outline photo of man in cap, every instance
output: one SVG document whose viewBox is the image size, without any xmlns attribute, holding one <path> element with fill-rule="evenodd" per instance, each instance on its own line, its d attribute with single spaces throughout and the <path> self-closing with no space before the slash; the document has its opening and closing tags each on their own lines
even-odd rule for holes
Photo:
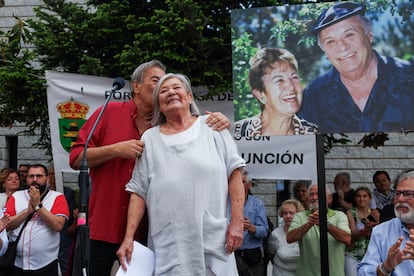
<svg viewBox="0 0 414 276">
<path fill-rule="evenodd" d="M 318 126 L 321 133 L 372 132 L 381 132 L 414 130 L 414 109 L 412 105 L 414 101 L 414 66 L 412 62 L 393 57 L 382 56 L 371 47 L 374 41 L 370 20 L 365 16 L 366 6 L 360 3 L 346 2 L 338 2 L 322 12 L 314 24 L 311 31 L 317 38 L 318 44 L 327 57 L 332 66 L 330 70 L 310 83 L 304 91 L 303 103 L 299 115 L 307 120 L 314 122 Z"/>
</svg>

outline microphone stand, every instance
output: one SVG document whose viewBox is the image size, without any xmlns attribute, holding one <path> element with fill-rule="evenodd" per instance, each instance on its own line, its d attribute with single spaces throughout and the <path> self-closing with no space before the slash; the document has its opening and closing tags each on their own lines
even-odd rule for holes
<svg viewBox="0 0 414 276">
<path fill-rule="evenodd" d="M 82 275 L 87 276 L 89 273 L 90 245 L 89 231 L 88 218 L 88 205 L 89 195 L 91 190 L 90 185 L 90 181 L 89 170 L 86 156 L 87 152 L 88 145 L 97 126 L 100 121 L 103 114 L 108 104 L 116 90 L 120 90 L 123 86 L 122 87 L 114 85 L 110 93 L 101 109 L 95 122 L 88 136 L 84 147 L 83 156 L 80 166 L 79 181 L 80 196 L 79 201 L 80 210 L 77 221 L 78 227 L 78 233 L 80 240 L 81 255 Z"/>
</svg>

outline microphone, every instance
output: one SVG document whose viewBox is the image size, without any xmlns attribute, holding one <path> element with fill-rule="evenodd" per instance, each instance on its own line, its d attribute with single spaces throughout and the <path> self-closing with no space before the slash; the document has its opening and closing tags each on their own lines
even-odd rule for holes
<svg viewBox="0 0 414 276">
<path fill-rule="evenodd" d="M 125 80 L 123 78 L 119 77 L 117 77 L 114 81 L 113 83 L 112 90 L 113 91 L 119 90 L 123 88 L 125 84 Z"/>
<path fill-rule="evenodd" d="M 96 120 L 93 125 L 87 138 L 84 147 L 83 153 L 83 157 L 81 161 L 79 177 L 78 181 L 79 187 L 79 211 L 77 223 L 78 223 L 78 234 L 80 241 L 81 247 L 81 251 L 82 269 L 83 275 L 87 275 L 88 265 L 89 267 L 90 251 L 90 240 L 88 220 L 88 205 L 90 190 L 90 184 L 89 169 L 87 159 L 87 153 L 88 145 L 97 126 L 100 121 L 105 110 L 115 91 L 123 88 L 125 84 L 125 79 L 118 77 L 114 80 L 112 89 L 110 95 L 106 98 L 105 102 L 100 111 Z"/>
</svg>

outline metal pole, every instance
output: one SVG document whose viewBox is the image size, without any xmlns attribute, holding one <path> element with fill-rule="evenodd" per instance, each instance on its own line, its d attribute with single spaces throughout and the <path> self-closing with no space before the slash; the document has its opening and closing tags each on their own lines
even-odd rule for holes
<svg viewBox="0 0 414 276">
<path fill-rule="evenodd" d="M 329 267 L 327 229 L 327 204 L 326 200 L 325 175 L 324 150 L 324 134 L 316 134 L 317 165 L 318 185 L 318 193 L 319 213 L 320 235 L 320 253 L 321 275 L 324 276 L 329 276 Z"/>
</svg>

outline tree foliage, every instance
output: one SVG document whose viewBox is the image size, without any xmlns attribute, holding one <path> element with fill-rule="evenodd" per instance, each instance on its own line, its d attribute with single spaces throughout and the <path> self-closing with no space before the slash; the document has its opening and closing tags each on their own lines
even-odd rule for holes
<svg viewBox="0 0 414 276">
<path fill-rule="evenodd" d="M 62 70 L 66 72 L 112 77 L 121 76 L 127 79 L 138 64 L 155 58 L 160 60 L 167 65 L 169 71 L 181 72 L 190 76 L 194 85 L 207 85 L 211 94 L 236 89 L 246 89 L 247 82 L 240 81 L 233 87 L 232 73 L 237 76 L 246 64 L 232 64 L 232 48 L 237 50 L 235 54 L 253 55 L 256 50 L 251 36 L 246 34 L 232 44 L 232 33 L 239 30 L 231 30 L 230 15 L 233 10 L 276 5 L 305 3 L 309 1 L 277 1 L 273 0 L 249 1 L 212 0 L 208 1 L 182 0 L 90 0 L 86 5 L 80 5 L 63 0 L 43 0 L 43 5 L 35 9 L 37 18 L 26 22 L 18 18 L 15 28 L 1 35 L 7 39 L 0 42 L 1 51 L 0 86 L 0 126 L 12 126 L 18 122 L 27 126 L 27 134 L 33 134 L 35 130 L 40 130 L 41 135 L 38 145 L 50 150 L 50 140 L 44 70 Z M 304 47 L 313 41 L 303 39 L 300 26 L 293 21 L 277 26 L 264 14 L 262 23 L 272 30 L 273 36 L 267 43 L 278 41 L 287 41 L 285 36 L 294 36 Z M 286 10 L 285 19 L 302 14 L 296 5 L 288 5 Z M 412 36 L 412 28 L 407 28 L 403 33 Z M 411 14 L 406 10 L 394 10 L 400 14 Z M 378 0 L 378 10 L 385 0 Z M 260 29 L 252 35 L 260 36 Z M 242 81 L 246 77 L 245 73 L 240 75 Z M 392 0 L 393 4 L 403 1 Z M 366 1 L 373 5 L 376 1 Z M 314 58 L 313 53 L 306 58 Z M 21 46 L 34 46 L 28 48 Z"/>
<path fill-rule="evenodd" d="M 170 71 L 180 72 L 190 75 L 194 85 L 208 85 L 212 91 L 226 91 L 231 88 L 230 10 L 236 8 L 272 5 L 276 1 L 211 1 L 171 0 L 161 1 L 133 0 L 89 1 L 85 6 L 62 0 L 43 0 L 43 5 L 35 9 L 37 18 L 26 22 L 19 18 L 13 30 L 0 35 L 7 39 L 0 41 L 1 53 L 0 84 L 0 125 L 10 127 L 19 122 L 27 126 L 26 135 L 33 135 L 35 130 L 39 130 L 41 135 L 37 145 L 46 149 L 47 153 L 51 153 L 46 91 L 44 76 L 44 70 L 60 70 L 74 73 L 112 77 L 121 76 L 127 79 L 139 63 L 155 58 L 159 59 L 168 66 Z M 35 47 L 26 49 L 27 44 Z"/>
<path fill-rule="evenodd" d="M 33 135 L 35 131 L 40 130 L 40 136 L 37 144 L 43 146 L 49 146 L 50 142 L 48 114 L 48 110 L 46 100 L 46 92 L 44 84 L 45 83 L 42 72 L 34 67 L 33 63 L 35 56 L 30 50 L 22 48 L 22 44 L 29 42 L 31 38 L 31 34 L 28 30 L 27 22 L 17 17 L 17 24 L 9 31 L 0 35 L 4 37 L 0 42 L 0 92 L 2 96 L 0 98 L 0 126 L 5 127 L 12 127 L 16 122 L 24 124 L 28 127 L 23 133 L 27 135 Z"/>
</svg>

